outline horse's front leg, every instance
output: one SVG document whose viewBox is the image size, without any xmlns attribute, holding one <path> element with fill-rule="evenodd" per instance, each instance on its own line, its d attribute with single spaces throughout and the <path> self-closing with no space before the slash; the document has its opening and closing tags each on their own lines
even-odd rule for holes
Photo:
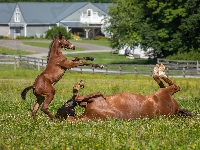
<svg viewBox="0 0 200 150">
<path fill-rule="evenodd" d="M 81 58 L 75 57 L 70 60 L 72 61 L 77 61 L 84 60 L 88 60 L 93 61 L 95 59 L 92 57 L 85 57 Z"/>
<path fill-rule="evenodd" d="M 97 68 L 101 68 L 101 69 L 105 67 L 102 65 L 90 63 L 88 63 L 80 61 L 66 61 L 65 65 L 64 66 L 68 69 L 69 69 L 79 66 L 91 66 Z"/>
</svg>

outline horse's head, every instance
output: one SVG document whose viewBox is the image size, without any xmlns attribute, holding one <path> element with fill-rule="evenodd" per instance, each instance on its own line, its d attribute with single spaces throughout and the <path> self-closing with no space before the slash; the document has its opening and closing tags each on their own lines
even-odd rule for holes
<svg viewBox="0 0 200 150">
<path fill-rule="evenodd" d="M 70 116 L 74 117 L 75 116 L 75 112 L 74 107 L 77 106 L 77 102 L 76 104 L 75 100 L 71 99 L 69 100 L 64 104 L 63 104 L 61 108 L 59 108 L 55 116 L 56 118 L 65 119 L 66 119 Z"/>
<path fill-rule="evenodd" d="M 75 50 L 75 46 L 64 37 L 60 31 L 59 34 L 57 38 L 58 38 L 58 41 L 61 47 L 65 49 L 70 49 Z"/>
</svg>

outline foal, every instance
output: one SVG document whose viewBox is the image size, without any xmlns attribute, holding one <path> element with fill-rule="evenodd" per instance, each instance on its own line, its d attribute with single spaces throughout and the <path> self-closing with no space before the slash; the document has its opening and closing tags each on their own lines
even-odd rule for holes
<svg viewBox="0 0 200 150">
<path fill-rule="evenodd" d="M 161 115 L 165 115 L 169 116 L 176 115 L 181 115 L 192 116 L 192 113 L 190 111 L 181 109 L 176 101 L 172 96 L 172 95 L 180 90 L 179 86 L 174 83 L 165 75 L 164 70 L 165 68 L 163 64 L 154 66 L 153 76 L 154 80 L 157 82 L 160 87 L 156 93 L 145 96 L 138 94 L 129 93 L 125 92 L 107 96 L 103 96 L 100 92 L 83 96 L 78 96 L 77 94 L 79 89 L 81 89 L 78 83 L 73 89 L 74 92 L 71 101 L 66 102 L 57 112 L 56 117 L 60 117 L 69 120 L 80 120 L 105 119 L 114 118 L 132 120 L 130 119 L 143 118 L 145 117 L 150 118 Z M 81 106 L 85 107 L 84 113 L 80 116 L 75 116 L 74 108 L 77 103 Z M 164 80 L 164 81 L 170 85 L 166 88 L 160 78 Z"/>
<path fill-rule="evenodd" d="M 61 53 L 62 48 L 73 49 L 75 49 L 75 46 L 64 38 L 60 32 L 59 32 L 58 36 L 55 37 L 50 46 L 49 57 L 48 55 L 47 64 L 45 70 L 36 78 L 34 84 L 24 89 L 21 94 L 21 96 L 25 101 L 26 95 L 26 93 L 31 89 L 33 89 L 33 93 L 36 97 L 37 99 L 35 103 L 32 108 L 32 115 L 35 120 L 37 111 L 41 104 L 42 104 L 41 109 L 44 113 L 48 115 L 51 120 L 55 119 L 55 118 L 50 112 L 48 109 L 49 104 L 50 104 L 54 97 L 55 93 L 55 88 L 53 87 L 62 77 L 67 69 L 70 69 L 77 66 L 81 66 L 85 65 L 90 66 L 103 68 L 102 67 L 101 65 L 83 62 L 80 60 L 93 60 L 95 59 L 91 57 L 87 57 L 81 58 L 76 57 L 70 60 L 66 60 L 68 59 Z"/>
</svg>

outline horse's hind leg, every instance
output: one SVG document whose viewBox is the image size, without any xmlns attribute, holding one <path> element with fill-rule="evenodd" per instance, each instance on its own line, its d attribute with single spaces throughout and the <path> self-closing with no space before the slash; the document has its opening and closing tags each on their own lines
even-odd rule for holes
<svg viewBox="0 0 200 150">
<path fill-rule="evenodd" d="M 172 94 L 174 94 L 174 93 L 179 91 L 180 89 L 180 87 L 178 86 L 167 77 L 165 73 L 165 67 L 162 63 L 159 67 L 159 74 L 160 78 L 166 82 L 169 86 L 169 87 L 171 90 Z"/>
<path fill-rule="evenodd" d="M 42 103 L 43 103 L 44 99 L 43 97 L 37 97 L 37 100 L 33 106 L 31 110 L 32 114 L 34 120 L 36 120 L 36 114 L 39 107 Z"/>
<path fill-rule="evenodd" d="M 165 66 L 161 63 L 158 70 L 159 73 L 159 77 L 162 79 L 170 86 L 174 84 L 167 76 L 165 73 Z"/>
<path fill-rule="evenodd" d="M 49 104 L 50 104 L 54 97 L 54 94 L 48 94 L 50 95 L 45 95 L 45 99 L 41 107 L 41 111 L 42 111 L 49 116 L 50 119 L 53 120 L 55 119 L 54 115 L 52 115 L 48 109 Z"/>
<path fill-rule="evenodd" d="M 158 72 L 159 74 L 159 66 L 157 63 L 156 66 L 154 68 L 152 76 L 159 86 L 161 88 L 165 88 L 165 86 L 162 81 L 161 82 Z"/>
</svg>

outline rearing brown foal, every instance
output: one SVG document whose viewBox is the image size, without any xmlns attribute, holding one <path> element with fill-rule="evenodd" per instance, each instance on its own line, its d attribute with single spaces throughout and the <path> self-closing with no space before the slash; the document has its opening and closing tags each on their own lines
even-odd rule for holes
<svg viewBox="0 0 200 150">
<path fill-rule="evenodd" d="M 80 60 L 93 60 L 95 59 L 91 57 L 87 57 L 81 58 L 76 57 L 70 60 L 66 60 L 68 59 L 63 55 L 61 50 L 64 48 L 65 49 L 75 49 L 75 46 L 64 38 L 60 32 L 57 37 L 56 35 L 50 46 L 49 57 L 48 55 L 47 64 L 45 70 L 36 78 L 34 84 L 24 89 L 21 94 L 21 96 L 25 101 L 26 95 L 26 93 L 31 89 L 33 89 L 33 93 L 36 97 L 37 99 L 35 103 L 32 108 L 32 115 L 35 120 L 36 118 L 36 114 L 39 107 L 42 103 L 41 109 L 44 113 L 48 115 L 52 120 L 55 118 L 50 112 L 48 109 L 49 104 L 50 104 L 54 97 L 55 93 L 55 88 L 52 86 L 54 85 L 61 79 L 67 69 L 70 69 L 77 66 L 81 66 L 85 65 L 90 66 L 103 68 L 102 67 L 101 65 L 83 62 Z"/>
<path fill-rule="evenodd" d="M 156 93 L 145 96 L 138 94 L 131 93 L 125 92 L 107 96 L 103 96 L 100 92 L 83 96 L 78 96 L 78 90 L 83 87 L 83 82 L 78 83 L 73 89 L 73 95 L 72 99 L 66 102 L 62 107 L 58 109 L 56 116 L 58 118 L 60 117 L 65 119 L 74 121 L 75 120 L 84 120 L 101 119 L 105 119 L 114 118 L 132 120 L 130 119 L 142 118 L 146 117 L 150 118 L 161 115 L 171 116 L 174 115 L 179 115 L 192 116 L 192 114 L 189 110 L 181 109 L 176 101 L 172 96 L 172 95 L 181 89 L 167 77 L 164 72 L 165 66 L 162 64 L 154 66 L 153 77 L 156 82 L 157 82 L 160 87 Z M 84 112 L 81 116 L 75 116 L 75 112 L 74 108 L 77 104 L 86 108 Z M 161 79 L 162 79 L 169 84 L 169 87 L 165 87 Z"/>
</svg>

